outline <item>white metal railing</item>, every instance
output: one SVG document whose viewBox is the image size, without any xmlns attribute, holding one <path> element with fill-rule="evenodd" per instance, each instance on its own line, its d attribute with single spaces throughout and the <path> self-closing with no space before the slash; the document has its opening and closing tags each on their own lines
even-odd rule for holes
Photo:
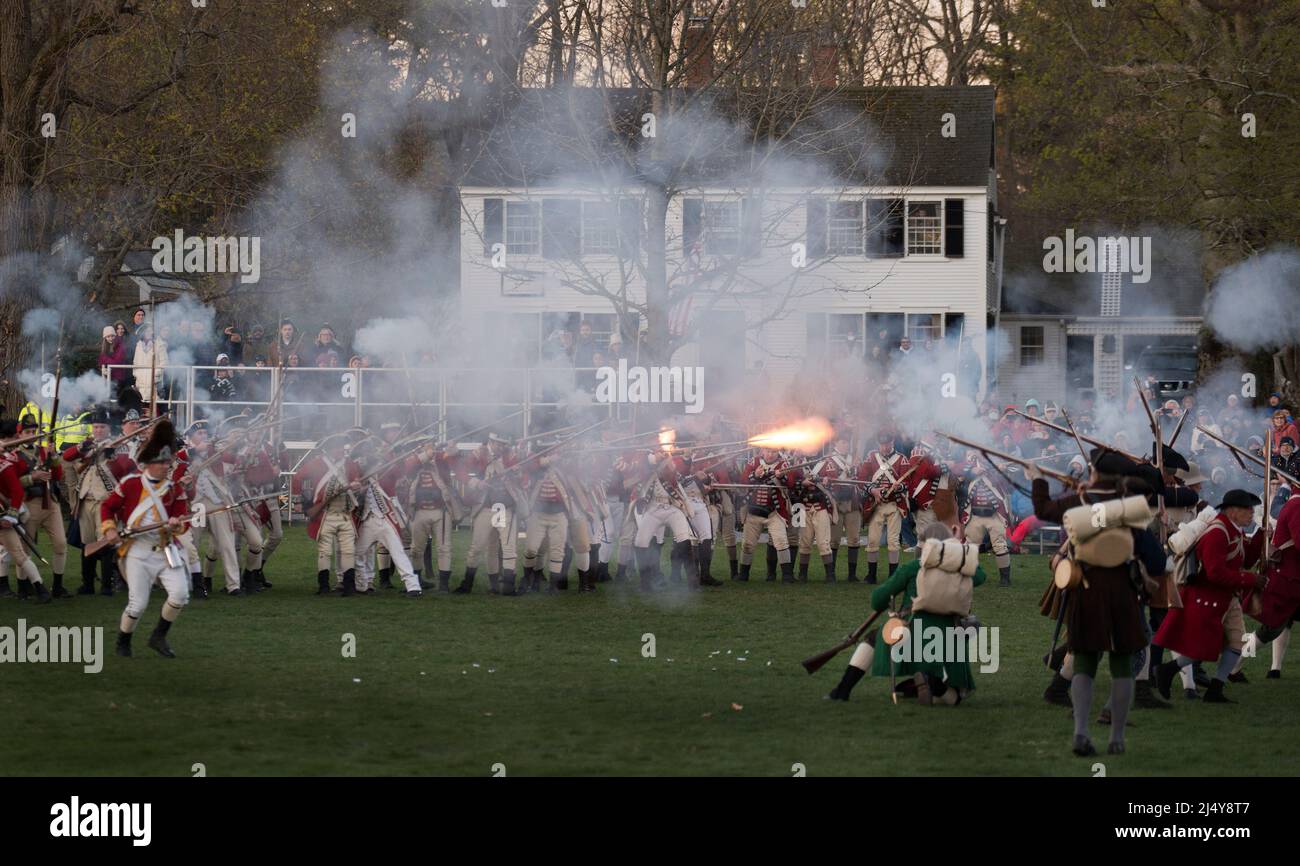
<svg viewBox="0 0 1300 866">
<path fill-rule="evenodd" d="M 519 412 L 502 422 L 503 432 L 524 435 L 539 414 L 564 408 L 584 410 L 595 419 L 605 414 L 626 418 L 630 405 L 596 403 L 593 396 L 597 368 L 339 368 L 194 366 L 168 365 L 158 368 L 158 401 L 182 427 L 202 418 L 227 417 L 247 411 L 253 414 L 266 410 L 273 394 L 284 387 L 282 439 L 311 445 L 324 435 L 355 425 L 373 429 L 385 421 L 399 421 L 413 429 L 436 423 L 434 432 L 443 437 Z M 213 398 L 212 385 L 217 371 L 228 371 L 234 383 L 231 399 Z M 145 371 L 130 364 L 103 367 L 104 380 L 111 381 L 111 370 Z"/>
</svg>

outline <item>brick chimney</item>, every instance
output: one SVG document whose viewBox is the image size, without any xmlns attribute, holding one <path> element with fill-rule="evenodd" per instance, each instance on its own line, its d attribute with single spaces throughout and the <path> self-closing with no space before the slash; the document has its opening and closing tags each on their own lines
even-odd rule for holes
<svg viewBox="0 0 1300 866">
<path fill-rule="evenodd" d="M 838 48 L 832 43 L 820 40 L 812 47 L 811 68 L 811 82 L 814 86 L 825 87 L 835 87 L 838 83 Z"/>
<path fill-rule="evenodd" d="M 685 76 L 686 86 L 692 88 L 704 88 L 712 82 L 714 75 L 714 62 L 712 33 L 708 17 L 691 17 L 687 24 L 684 46 L 685 52 L 684 61 L 686 69 Z"/>
</svg>

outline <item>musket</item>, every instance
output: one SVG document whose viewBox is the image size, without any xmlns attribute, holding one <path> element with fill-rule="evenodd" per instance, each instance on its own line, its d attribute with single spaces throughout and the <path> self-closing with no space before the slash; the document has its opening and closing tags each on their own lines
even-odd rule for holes
<svg viewBox="0 0 1300 866">
<path fill-rule="evenodd" d="M 865 633 L 884 611 L 877 611 L 856 628 L 839 643 L 827 650 L 803 660 L 801 664 L 809 674 L 813 674 L 846 648 L 859 642 Z"/>
<path fill-rule="evenodd" d="M 1172 448 L 1176 443 L 1190 412 L 1184 411 L 1181 415 L 1178 424 L 1177 424 L 1168 444 Z"/>
<path fill-rule="evenodd" d="M 37 433 L 6 440 L 0 440 L 0 449 L 5 449 L 20 446 L 53 435 L 54 433 L 81 427 L 81 423 L 71 423 L 71 424 L 55 427 L 47 431 Z"/>
<path fill-rule="evenodd" d="M 47 565 L 50 563 L 41 556 L 37 548 L 28 534 L 25 528 L 20 521 L 15 520 L 11 521 L 6 519 L 0 522 L 11 527 L 23 544 L 29 551 L 32 557 Z"/>
<path fill-rule="evenodd" d="M 553 435 L 557 435 L 569 432 L 577 428 L 579 424 L 574 424 L 544 432 L 535 434 L 514 441 L 516 446 L 537 439 Z"/>
<path fill-rule="evenodd" d="M 1090 459 L 1076 430 L 1066 410 L 1061 409 L 1062 416 L 1066 423 L 1068 428 L 1076 443 L 1080 453 L 1086 465 L 1090 465 Z"/>
<path fill-rule="evenodd" d="M 474 429 L 465 433 L 460 434 L 455 437 L 450 437 L 456 440 L 462 440 L 470 436 L 524 413 L 525 409 L 521 409 L 508 415 Z"/>
<path fill-rule="evenodd" d="M 1163 489 L 1165 485 L 1164 476 L 1164 449 L 1163 434 L 1155 417 L 1149 405 L 1145 399 L 1140 399 L 1148 419 L 1150 428 L 1155 443 L 1156 465 L 1161 477 L 1161 490 L 1157 500 L 1159 516 L 1160 536 L 1162 547 L 1167 541 L 1168 529 L 1166 519 L 1166 509 Z M 1134 375 L 1134 382 L 1140 393 L 1141 389 L 1138 378 Z"/>
<path fill-rule="evenodd" d="M 227 505 L 204 510 L 205 516 L 233 510 L 252 503 L 282 496 L 283 492 L 270 493 L 244 499 Z M 124 540 L 145 533 L 164 528 L 169 525 L 169 521 L 162 521 L 123 531 L 118 534 L 118 540 Z M 83 556 L 92 556 L 112 543 L 108 538 L 101 538 L 85 546 Z M 182 523 L 191 522 L 197 515 L 191 514 L 180 518 Z"/>
<path fill-rule="evenodd" d="M 56 350 L 56 360 L 55 383 L 50 418 L 50 426 L 52 429 L 57 422 L 60 397 L 62 352 L 64 335 L 64 321 L 61 316 L 60 321 L 58 342 Z M 52 453 L 55 447 L 52 431 L 46 444 L 45 458 L 42 462 L 44 471 L 50 472 L 51 466 Z M 43 484 L 42 499 L 42 507 L 48 511 L 50 507 L 50 489 L 54 482 L 51 477 Z"/>
<path fill-rule="evenodd" d="M 1079 438 L 1088 443 L 1123 455 L 1136 462 L 1142 462 L 1146 459 L 1118 448 L 1103 441 L 1083 434 L 1078 434 Z M 1070 430 L 1037 417 L 1028 415 L 1018 410 L 1012 410 L 1012 413 L 1061 433 L 1069 435 Z"/>
<path fill-rule="evenodd" d="M 94 447 L 86 454 L 78 458 L 80 467 L 87 465 L 97 457 L 99 453 L 110 449 L 114 449 L 125 442 L 148 431 L 162 419 L 161 417 L 150 420 L 138 430 L 131 433 L 124 433 L 100 443 L 94 443 Z"/>
<path fill-rule="evenodd" d="M 1260 466 L 1264 466 L 1264 461 L 1252 454 L 1227 441 L 1201 425 L 1197 425 L 1196 429 L 1230 450 L 1244 470 L 1248 471 L 1241 459 L 1243 456 Z M 1285 480 L 1294 487 L 1300 487 L 1300 480 L 1295 477 L 1276 467 L 1271 467 L 1271 473 Z"/>
<path fill-rule="evenodd" d="M 503 476 L 515 471 L 535 460 L 552 453 L 570 444 L 597 427 L 609 422 L 610 418 L 605 418 L 590 425 L 572 434 L 559 443 L 536 453 L 505 469 L 501 474 Z"/>
<path fill-rule="evenodd" d="M 957 444 L 980 451 L 986 458 L 991 456 L 996 457 L 1026 468 L 1033 467 L 1046 476 L 1051 477 L 1067 485 L 1074 486 L 1078 480 L 1072 476 L 1042 467 L 1038 466 L 1030 461 L 1017 457 L 984 445 L 949 434 L 939 433 L 943 437 Z"/>
<path fill-rule="evenodd" d="M 1265 444 L 1265 463 L 1264 482 L 1262 528 L 1264 533 L 1262 553 L 1260 558 L 1261 568 L 1261 573 L 1263 573 L 1271 552 L 1271 541 L 1268 529 L 1271 499 L 1270 494 L 1270 478 L 1272 471 L 1272 445 L 1273 437 L 1271 428 L 1266 431 Z"/>
</svg>

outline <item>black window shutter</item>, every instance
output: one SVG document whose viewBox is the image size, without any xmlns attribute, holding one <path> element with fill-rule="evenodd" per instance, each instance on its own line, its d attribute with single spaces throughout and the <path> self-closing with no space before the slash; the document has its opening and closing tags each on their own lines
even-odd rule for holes
<svg viewBox="0 0 1300 866">
<path fill-rule="evenodd" d="M 744 257 L 753 258 L 760 256 L 762 244 L 762 211 L 761 198 L 743 198 L 741 202 L 740 233 L 740 252 Z"/>
<path fill-rule="evenodd" d="M 484 229 L 483 233 L 484 251 L 485 256 L 491 257 L 493 244 L 502 243 L 504 238 L 504 215 L 503 200 L 499 198 L 485 198 L 484 203 Z"/>
<path fill-rule="evenodd" d="M 543 257 L 551 259 L 574 258 L 580 256 L 580 201 L 572 199 L 560 199 L 548 198 L 543 200 L 542 211 L 542 245 Z"/>
<path fill-rule="evenodd" d="M 807 255 L 810 260 L 827 256 L 827 201 L 823 198 L 811 197 L 807 200 L 806 211 L 806 231 Z"/>
<path fill-rule="evenodd" d="M 881 235 L 880 245 L 881 249 L 879 254 L 883 257 L 903 257 L 905 249 L 905 201 L 900 199 L 884 200 L 883 222 L 880 227 Z"/>
<path fill-rule="evenodd" d="M 642 214 L 641 207 L 641 200 L 637 198 L 621 198 L 618 203 L 619 213 L 619 238 L 621 254 L 624 259 L 632 259 L 637 256 L 639 249 L 639 238 Z"/>
<path fill-rule="evenodd" d="M 944 255 L 950 258 L 959 258 L 964 257 L 964 199 L 958 198 L 944 199 L 945 221 Z"/>
<path fill-rule="evenodd" d="M 683 199 L 683 210 L 682 239 L 684 254 L 690 254 L 691 250 L 701 240 L 702 214 L 702 199 Z"/>
</svg>

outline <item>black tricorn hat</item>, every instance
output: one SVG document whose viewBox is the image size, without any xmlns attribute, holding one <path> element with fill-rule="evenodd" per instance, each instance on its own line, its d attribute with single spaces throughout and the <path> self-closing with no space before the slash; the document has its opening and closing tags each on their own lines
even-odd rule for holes
<svg viewBox="0 0 1300 866">
<path fill-rule="evenodd" d="M 1093 449 L 1090 453 L 1090 461 L 1094 469 L 1100 474 L 1123 476 L 1131 476 L 1136 474 L 1138 464 L 1129 458 L 1111 449 L 1098 447 Z"/>
<path fill-rule="evenodd" d="M 170 419 L 164 417 L 152 428 L 149 438 L 141 448 L 136 459 L 137 463 L 143 466 L 150 463 L 165 462 L 170 463 L 174 457 L 173 445 L 176 438 L 176 432 Z"/>
<path fill-rule="evenodd" d="M 111 415 L 106 407 L 100 406 L 92 410 L 88 418 L 89 424 L 97 424 L 112 425 L 112 420 Z"/>
<path fill-rule="evenodd" d="M 1165 472 L 1171 474 L 1178 470 L 1185 471 L 1191 469 L 1185 457 L 1168 445 L 1163 445 L 1163 467 Z M 1155 462 L 1156 458 L 1156 446 L 1153 441 L 1152 448 L 1152 461 Z"/>
<path fill-rule="evenodd" d="M 1248 491 L 1240 489 L 1234 489 L 1227 491 L 1224 495 L 1223 500 L 1216 508 L 1219 510 L 1229 507 L 1253 508 L 1261 503 L 1261 499 L 1254 494 Z"/>
</svg>

